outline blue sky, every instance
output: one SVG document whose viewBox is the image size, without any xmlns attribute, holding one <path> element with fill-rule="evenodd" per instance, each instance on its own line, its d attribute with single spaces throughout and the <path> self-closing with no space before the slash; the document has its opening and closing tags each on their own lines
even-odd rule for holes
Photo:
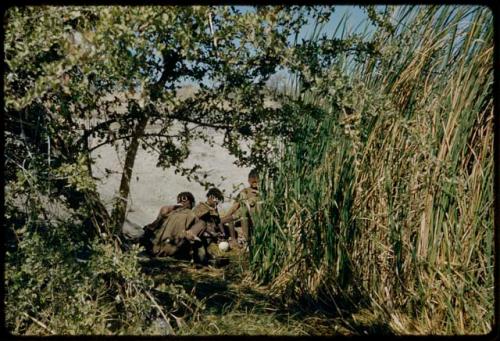
<svg viewBox="0 0 500 341">
<path fill-rule="evenodd" d="M 347 24 L 347 29 L 361 33 L 367 18 L 366 14 L 363 9 L 357 6 L 332 6 L 335 8 L 334 12 L 329 21 L 325 26 L 323 32 L 327 34 L 330 38 L 333 33 L 334 33 L 336 28 L 341 21 L 344 16 L 346 16 Z M 308 37 L 312 32 L 314 24 L 310 23 L 304 27 L 304 37 Z M 341 35 L 341 31 L 339 29 L 336 34 L 336 38 Z"/>
</svg>

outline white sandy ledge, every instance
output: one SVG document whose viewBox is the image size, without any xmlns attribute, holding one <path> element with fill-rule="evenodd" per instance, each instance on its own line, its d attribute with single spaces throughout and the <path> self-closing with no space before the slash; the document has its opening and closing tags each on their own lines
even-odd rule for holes
<svg viewBox="0 0 500 341">
<path fill-rule="evenodd" d="M 179 174 L 174 174 L 174 168 L 164 170 L 156 166 L 158 156 L 139 148 L 137 154 L 132 176 L 126 224 L 124 226 L 124 232 L 134 235 L 138 229 L 155 219 L 159 209 L 163 205 L 175 203 L 177 194 L 182 191 L 190 191 L 198 202 L 205 200 L 206 190 L 196 182 L 190 182 L 184 177 Z M 216 143 L 213 147 L 201 141 L 192 141 L 190 155 L 183 165 L 189 167 L 196 163 L 202 166 L 202 171 L 208 172 L 207 180 L 215 183 L 217 187 L 223 191 L 226 197 L 225 202 L 219 206 L 219 211 L 222 212 L 229 207 L 235 194 L 246 185 L 246 180 L 250 168 L 244 167 L 239 167 L 234 164 L 236 158 L 230 155 L 226 149 L 220 146 L 223 138 L 222 134 L 218 134 L 213 131 L 206 131 L 213 136 Z M 102 179 L 98 184 L 98 190 L 106 206 L 110 210 L 114 198 L 118 195 L 118 191 L 125 154 L 123 150 L 116 151 L 114 147 L 105 145 L 92 152 L 92 156 L 96 162 L 93 167 L 93 175 Z M 112 172 L 106 177 L 106 168 Z"/>
</svg>

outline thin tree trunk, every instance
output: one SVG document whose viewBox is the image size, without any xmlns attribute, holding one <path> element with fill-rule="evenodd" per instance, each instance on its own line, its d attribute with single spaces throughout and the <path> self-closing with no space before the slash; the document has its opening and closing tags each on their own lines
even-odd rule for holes
<svg viewBox="0 0 500 341">
<path fill-rule="evenodd" d="M 130 191 L 130 182 L 137 152 L 141 138 L 144 134 L 148 121 L 148 116 L 144 115 L 136 126 L 129 148 L 127 149 L 124 170 L 122 174 L 119 190 L 119 197 L 116 202 L 113 209 L 112 216 L 113 225 L 115 229 L 115 234 L 119 235 L 121 231 L 125 219 L 129 193 Z"/>
<path fill-rule="evenodd" d="M 112 214 L 112 221 L 115 231 L 115 235 L 120 236 L 125 219 L 129 193 L 130 191 L 130 182 L 137 152 L 140 138 L 143 137 L 149 118 L 147 113 L 144 113 L 135 129 L 130 145 L 126 153 L 125 163 L 119 190 L 119 197 L 115 204 Z M 164 67 L 161 77 L 156 83 L 151 86 L 150 90 L 152 102 L 156 101 L 160 96 L 163 87 L 172 73 L 172 66 L 176 64 L 180 57 L 178 53 L 174 50 L 164 50 L 162 52 Z"/>
</svg>

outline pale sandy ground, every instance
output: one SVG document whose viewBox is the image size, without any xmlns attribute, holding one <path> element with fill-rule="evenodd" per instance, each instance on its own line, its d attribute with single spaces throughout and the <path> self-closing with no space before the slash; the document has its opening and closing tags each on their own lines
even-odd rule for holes
<svg viewBox="0 0 500 341">
<path fill-rule="evenodd" d="M 204 187 L 195 182 L 190 182 L 184 177 L 179 174 L 174 174 L 174 168 L 164 170 L 156 166 L 158 156 L 139 148 L 133 172 L 128 207 L 127 219 L 123 231 L 130 235 L 135 235 L 140 228 L 155 219 L 161 205 L 175 204 L 177 194 L 182 191 L 190 191 L 194 196 L 197 203 L 206 200 L 206 191 Z M 191 147 L 191 154 L 183 165 L 190 166 L 196 163 L 202 166 L 202 170 L 208 173 L 207 179 L 215 184 L 226 196 L 225 202 L 218 206 L 221 213 L 229 207 L 238 191 L 247 185 L 247 176 L 250 168 L 236 166 L 233 162 L 237 159 L 231 155 L 221 146 L 223 135 L 210 131 L 216 143 L 213 147 L 200 141 L 192 142 Z M 98 184 L 98 191 L 109 210 L 114 199 L 117 195 L 125 155 L 122 149 L 118 153 L 114 147 L 107 145 L 95 150 L 91 155 L 96 161 L 93 167 L 93 175 L 103 179 Z M 113 172 L 106 177 L 106 168 Z"/>
</svg>

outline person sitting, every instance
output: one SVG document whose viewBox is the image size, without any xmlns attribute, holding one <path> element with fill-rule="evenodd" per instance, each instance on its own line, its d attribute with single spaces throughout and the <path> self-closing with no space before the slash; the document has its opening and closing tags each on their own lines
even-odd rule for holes
<svg viewBox="0 0 500 341">
<path fill-rule="evenodd" d="M 208 261 L 206 249 L 198 235 L 202 233 L 202 223 L 193 212 L 192 205 L 194 202 L 194 198 L 189 192 L 183 192 L 178 197 L 178 204 L 171 206 L 165 206 L 161 209 L 158 217 L 153 223 L 146 225 L 144 229 L 149 235 L 149 242 L 146 248 L 147 253 L 153 257 L 159 257 L 174 256 L 177 258 L 187 258 L 192 256 L 193 260 L 198 263 L 206 264 Z"/>
<path fill-rule="evenodd" d="M 207 193 L 207 201 L 198 204 L 193 210 L 193 212 L 198 219 L 190 230 L 194 236 L 200 239 L 194 242 L 197 247 L 196 251 L 197 253 L 197 258 L 206 263 L 210 260 L 214 258 L 208 251 L 208 246 L 220 237 L 223 232 L 220 225 L 220 219 L 217 207 L 220 201 L 223 201 L 223 194 L 218 188 L 210 188 Z"/>
<path fill-rule="evenodd" d="M 160 228 L 164 223 L 166 219 L 170 214 L 176 210 L 187 208 L 191 209 L 195 203 L 195 198 L 191 192 L 182 192 L 177 195 L 177 204 L 173 205 L 166 205 L 161 207 L 158 214 L 156 219 L 151 223 L 143 227 L 143 233 L 140 239 L 140 244 L 144 246 L 148 250 L 152 248 L 151 241 L 154 236 L 154 232 Z"/>
<path fill-rule="evenodd" d="M 220 226 L 220 222 L 221 222 L 218 210 L 218 206 L 219 202 L 223 202 L 224 198 L 222 193 L 219 189 L 215 188 L 210 188 L 207 193 L 207 201 L 198 204 L 193 210 L 198 219 L 199 219 L 203 222 L 202 226 L 205 229 L 201 232 L 196 229 L 197 235 L 203 234 L 205 237 L 212 238 L 216 237 L 223 232 Z"/>
<path fill-rule="evenodd" d="M 258 172 L 254 169 L 249 172 L 248 179 L 249 187 L 244 188 L 237 196 L 233 204 L 225 215 L 221 219 L 221 224 L 227 224 L 231 239 L 230 244 L 233 248 L 236 244 L 237 236 L 235 226 L 241 226 L 243 241 L 247 243 L 250 241 L 251 234 L 253 226 L 252 216 L 257 208 L 257 204 L 259 197 L 259 193 L 258 189 L 259 181 Z"/>
</svg>

